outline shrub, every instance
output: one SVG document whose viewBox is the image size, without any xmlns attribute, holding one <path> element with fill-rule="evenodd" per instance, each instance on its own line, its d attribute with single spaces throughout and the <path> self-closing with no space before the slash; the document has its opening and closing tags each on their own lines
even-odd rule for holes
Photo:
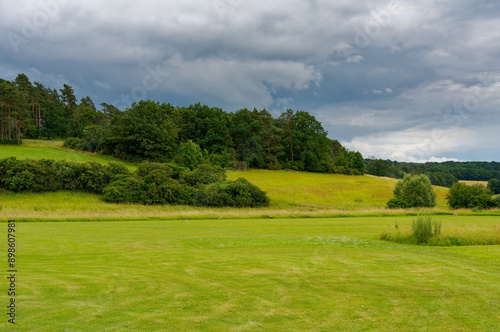
<svg viewBox="0 0 500 332">
<path fill-rule="evenodd" d="M 142 189 L 143 185 L 142 179 L 132 176 L 124 176 L 117 179 L 106 186 L 103 190 L 103 200 L 109 202 L 120 203 L 124 203 L 128 202 L 133 203 L 144 203 L 144 194 Z"/>
<path fill-rule="evenodd" d="M 387 207 L 395 209 L 396 208 L 411 208 L 412 206 L 412 204 L 408 198 L 404 197 L 397 197 L 390 199 L 387 203 Z"/>
<path fill-rule="evenodd" d="M 438 237 L 441 232 L 441 223 L 439 222 L 433 221 L 431 215 L 421 216 L 417 217 L 417 219 L 412 222 L 412 236 L 414 237 L 418 244 L 428 243 L 432 237 Z"/>
<path fill-rule="evenodd" d="M 64 140 L 63 147 L 66 147 L 77 150 L 83 150 L 84 139 L 74 137 L 70 137 Z"/>
<path fill-rule="evenodd" d="M 493 206 L 497 208 L 500 208 L 500 195 L 498 196 L 496 196 L 493 200 Z"/>
<path fill-rule="evenodd" d="M 489 208 L 494 206 L 495 204 L 493 200 L 492 193 L 489 189 L 482 185 L 481 184 L 467 185 L 463 183 L 455 183 L 450 189 L 447 198 L 449 206 L 454 209 L 463 208 L 480 209 L 484 209 Z"/>
<path fill-rule="evenodd" d="M 205 184 L 209 184 L 224 181 L 227 177 L 224 169 L 218 166 L 214 166 L 206 164 L 202 164 L 192 171 L 187 172 L 182 175 L 182 181 L 187 184 L 194 187 L 200 185 Z"/>
<path fill-rule="evenodd" d="M 397 182 L 394 191 L 395 199 L 403 198 L 407 201 L 403 204 L 409 203 L 410 207 L 433 207 L 437 205 L 436 198 L 436 194 L 429 179 L 426 175 L 411 175 L 407 174 L 403 179 Z M 402 204 L 403 200 L 397 202 Z"/>
<path fill-rule="evenodd" d="M 32 160 L 28 159 L 22 160 L 18 160 L 14 157 L 1 160 L 0 163 L 0 186 L 8 190 L 17 192 L 22 191 L 28 191 L 37 192 L 58 190 L 58 186 L 55 180 L 55 170 L 53 166 L 53 161 L 45 160 Z"/>
<path fill-rule="evenodd" d="M 495 178 L 488 180 L 488 189 L 489 189 L 495 194 L 500 194 L 500 180 Z"/>
<path fill-rule="evenodd" d="M 184 185 L 171 178 L 167 178 L 160 181 L 154 181 L 144 180 L 143 190 L 144 192 L 143 199 L 143 203 L 150 204 L 190 204 L 194 195 L 194 189 Z"/>
<path fill-rule="evenodd" d="M 153 176 L 167 178 L 172 178 L 177 180 L 181 178 L 185 173 L 189 171 L 189 169 L 178 165 L 166 163 L 162 163 L 145 161 L 138 166 L 137 173 L 139 176 L 144 177 Z"/>
<path fill-rule="evenodd" d="M 226 181 L 218 182 L 203 186 L 197 191 L 196 200 L 196 204 L 204 206 L 221 207 L 225 206 L 238 207 L 260 207 L 269 205 L 269 199 L 264 192 L 244 179 L 240 178 L 235 181 Z"/>
<path fill-rule="evenodd" d="M 40 192 L 62 190 L 82 190 L 94 193 L 101 193 L 105 186 L 119 175 L 126 175 L 130 174 L 126 167 L 117 163 L 111 163 L 105 166 L 97 163 L 79 163 L 62 161 L 46 160 L 47 159 L 35 160 L 28 159 L 22 160 L 18 160 L 13 157 L 0 160 L 0 187 L 4 188 L 11 191 L 25 191 Z"/>
</svg>

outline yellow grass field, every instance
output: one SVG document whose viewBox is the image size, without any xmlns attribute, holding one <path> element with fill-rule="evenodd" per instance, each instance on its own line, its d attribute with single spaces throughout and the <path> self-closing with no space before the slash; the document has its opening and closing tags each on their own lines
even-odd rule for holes
<svg viewBox="0 0 500 332">
<path fill-rule="evenodd" d="M 482 184 L 482 185 L 486 186 L 488 185 L 488 181 L 470 181 L 462 180 L 458 182 L 464 183 L 468 185 L 478 184 Z"/>
</svg>

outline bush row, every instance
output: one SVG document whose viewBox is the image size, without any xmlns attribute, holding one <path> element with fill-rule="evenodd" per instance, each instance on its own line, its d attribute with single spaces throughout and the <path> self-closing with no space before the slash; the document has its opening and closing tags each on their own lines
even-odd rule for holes
<svg viewBox="0 0 500 332">
<path fill-rule="evenodd" d="M 111 163 L 104 165 L 93 162 L 87 163 L 47 160 L 20 160 L 13 157 L 0 160 L 0 188 L 16 192 L 26 191 L 31 192 L 38 192 L 64 190 L 80 190 L 93 193 L 103 194 L 103 199 L 108 202 L 154 204 L 181 204 L 220 207 L 226 206 L 237 207 L 257 207 L 269 205 L 269 200 L 265 193 L 244 179 L 239 179 L 235 181 L 227 181 L 225 171 L 220 167 L 204 164 L 200 165 L 192 170 L 188 168 L 173 164 L 146 162 L 140 164 L 136 172 L 132 173 L 123 165 L 119 163 Z"/>
<path fill-rule="evenodd" d="M 112 181 L 118 176 L 126 175 L 130 173 L 124 165 L 117 163 L 111 163 L 107 165 L 103 165 L 93 162 L 87 163 L 47 160 L 48 159 L 34 160 L 28 159 L 22 160 L 18 160 L 14 157 L 4 159 L 0 160 L 0 187 L 10 191 L 19 192 L 23 191 L 38 192 L 64 190 L 80 190 L 93 193 L 102 193 L 104 187 Z"/>
<path fill-rule="evenodd" d="M 145 162 L 139 165 L 137 174 L 119 178 L 104 189 L 104 200 L 110 202 L 127 202 L 149 204 L 182 204 L 202 206 L 221 207 L 227 206 L 234 207 L 260 207 L 269 205 L 269 199 L 264 192 L 244 179 L 239 179 L 235 181 L 227 181 L 225 171 L 220 167 L 203 164 L 192 170 L 177 165 L 151 162 Z"/>
</svg>

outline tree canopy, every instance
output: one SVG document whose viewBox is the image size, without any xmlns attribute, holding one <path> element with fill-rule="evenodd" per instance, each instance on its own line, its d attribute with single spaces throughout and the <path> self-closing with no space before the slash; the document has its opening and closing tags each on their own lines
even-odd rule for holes
<svg viewBox="0 0 500 332">
<path fill-rule="evenodd" d="M 224 167 L 239 167 L 244 162 L 249 168 L 274 169 L 291 169 L 303 171 L 351 174 L 364 174 L 363 158 L 359 152 L 348 150 L 337 141 L 330 138 L 320 122 L 311 114 L 305 111 L 290 109 L 275 117 L 265 109 L 242 109 L 231 112 L 198 103 L 188 106 L 179 106 L 147 100 L 135 103 L 123 111 L 110 104 L 102 103 L 99 110 L 90 97 L 77 98 L 74 89 L 66 83 L 59 90 L 48 88 L 37 82 L 31 83 L 26 75 L 21 74 L 12 82 L 0 79 L 0 116 L 1 142 L 19 144 L 22 137 L 37 138 L 72 138 L 65 146 L 113 155 L 122 159 L 138 161 L 143 160 L 162 162 L 179 160 L 179 150 L 190 155 L 180 162 L 191 169 L 202 160 Z"/>
</svg>

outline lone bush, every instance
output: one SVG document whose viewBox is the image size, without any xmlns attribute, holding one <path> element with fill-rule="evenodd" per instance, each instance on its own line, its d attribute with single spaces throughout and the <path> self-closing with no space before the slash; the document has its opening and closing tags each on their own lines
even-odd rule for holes
<svg viewBox="0 0 500 332">
<path fill-rule="evenodd" d="M 412 223 L 412 235 L 419 244 L 428 243 L 431 238 L 439 236 L 441 232 L 441 223 L 433 220 L 429 214 L 425 216 L 420 216 L 415 219 Z"/>
<path fill-rule="evenodd" d="M 268 206 L 270 202 L 266 194 L 261 190 L 244 179 L 240 178 L 235 181 L 223 181 L 214 183 L 204 186 L 198 190 L 196 198 L 197 205 L 217 207 L 227 206 L 236 207 L 259 207 Z"/>
<path fill-rule="evenodd" d="M 426 175 L 411 175 L 407 174 L 404 178 L 396 183 L 396 186 L 393 192 L 397 201 L 393 201 L 387 206 L 399 204 L 402 205 L 407 205 L 407 207 L 433 207 L 437 205 L 436 198 L 436 194 L 429 179 Z"/>
</svg>

